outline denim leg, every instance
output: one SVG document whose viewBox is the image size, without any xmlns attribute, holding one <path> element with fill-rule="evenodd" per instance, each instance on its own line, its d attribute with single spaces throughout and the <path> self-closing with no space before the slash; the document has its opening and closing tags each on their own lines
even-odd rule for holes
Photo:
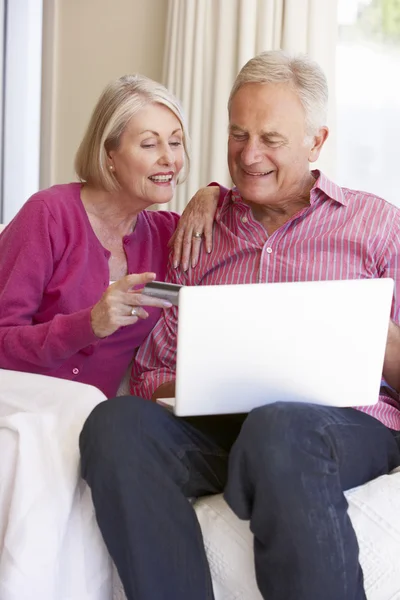
<svg viewBox="0 0 400 600">
<path fill-rule="evenodd" d="M 347 512 L 348 504 L 342 491 L 362 484 L 390 471 L 400 464 L 400 452 L 394 434 L 374 418 L 354 409 L 340 409 L 309 404 L 275 403 L 251 411 L 230 454 L 228 483 L 225 492 L 225 498 L 233 510 L 240 518 L 249 519 L 254 537 L 254 543 L 257 583 L 264 598 L 270 600 L 365 600 L 362 571 L 358 559 L 359 550 L 356 536 Z"/>
<path fill-rule="evenodd" d="M 97 406 L 86 421 L 80 439 L 82 473 L 91 488 L 97 519 L 106 544 L 119 572 L 128 600 L 211 600 L 213 596 L 211 579 L 199 524 L 188 497 L 219 493 L 223 490 L 227 475 L 228 452 L 211 438 L 200 431 L 190 422 L 177 418 L 155 403 L 134 397 L 123 397 L 106 401 Z M 204 432 L 207 428 L 207 419 L 199 423 Z M 229 430 L 225 436 L 229 439 Z"/>
</svg>

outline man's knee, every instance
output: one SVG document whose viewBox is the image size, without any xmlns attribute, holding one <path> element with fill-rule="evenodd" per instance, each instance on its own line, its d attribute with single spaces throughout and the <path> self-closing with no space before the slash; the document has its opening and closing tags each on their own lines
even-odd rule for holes
<svg viewBox="0 0 400 600">
<path fill-rule="evenodd" d="M 320 436 L 318 432 L 326 421 L 327 415 L 324 407 L 308 404 L 284 402 L 277 402 L 254 409 L 245 420 L 240 434 L 236 443 L 240 449 L 245 451 L 250 459 L 261 460 L 272 467 L 288 469 L 295 467 L 301 459 L 301 451 L 320 443 Z"/>
<path fill-rule="evenodd" d="M 132 396 L 124 396 L 105 401 L 96 406 L 87 419 L 82 430 L 79 441 L 84 475 L 86 461 L 96 458 L 104 463 L 123 461 L 134 452 L 134 449 L 144 437 L 139 432 L 145 430 L 149 433 L 152 428 L 159 427 L 158 421 L 162 420 L 164 415 L 159 406 L 147 400 Z"/>
</svg>

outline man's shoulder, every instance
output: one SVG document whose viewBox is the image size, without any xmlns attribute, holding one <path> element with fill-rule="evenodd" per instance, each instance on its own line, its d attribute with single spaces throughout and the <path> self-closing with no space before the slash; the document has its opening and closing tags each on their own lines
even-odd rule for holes
<svg viewBox="0 0 400 600">
<path fill-rule="evenodd" d="M 389 202 L 382 197 L 372 192 L 360 189 L 352 188 L 344 186 L 339 186 L 343 193 L 347 199 L 357 201 L 357 200 L 366 201 L 370 201 L 375 202 L 382 205 L 395 206 Z"/>
<path fill-rule="evenodd" d="M 358 205 L 362 207 L 368 207 L 372 209 L 381 211 L 384 214 L 393 215 L 393 218 L 400 219 L 400 208 L 392 203 L 373 193 L 361 190 L 343 187 L 340 187 L 347 202 L 350 206 Z"/>
<path fill-rule="evenodd" d="M 358 189 L 342 186 L 329 178 L 322 172 L 318 170 L 313 170 L 312 173 L 316 181 L 313 189 L 322 191 L 325 195 L 345 206 L 347 206 L 353 211 L 358 209 L 369 210 L 377 210 L 383 213 L 388 213 L 393 214 L 395 218 L 400 216 L 400 209 L 396 206 L 374 193 Z"/>
</svg>

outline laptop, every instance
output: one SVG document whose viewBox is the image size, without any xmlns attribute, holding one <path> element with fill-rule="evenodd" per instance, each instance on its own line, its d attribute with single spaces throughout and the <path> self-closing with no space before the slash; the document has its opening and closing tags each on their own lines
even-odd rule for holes
<svg viewBox="0 0 400 600">
<path fill-rule="evenodd" d="M 393 292 L 393 279 L 363 279 L 353 280 L 181 287 L 179 294 L 176 384 L 176 397 L 159 399 L 159 403 L 172 410 L 178 416 L 191 416 L 248 412 L 255 407 L 277 401 L 306 402 L 341 407 L 375 404 L 378 400 Z"/>
</svg>

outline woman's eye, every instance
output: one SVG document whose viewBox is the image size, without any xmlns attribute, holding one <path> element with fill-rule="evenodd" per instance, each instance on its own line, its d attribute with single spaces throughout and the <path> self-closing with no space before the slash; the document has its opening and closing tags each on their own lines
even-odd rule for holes
<svg viewBox="0 0 400 600">
<path fill-rule="evenodd" d="M 145 148 L 154 148 L 155 146 L 155 144 L 142 144 L 142 146 L 140 147 Z"/>
<path fill-rule="evenodd" d="M 178 141 L 174 142 L 170 142 L 170 146 L 177 147 L 181 146 L 182 144 L 182 142 L 181 141 Z"/>
</svg>

